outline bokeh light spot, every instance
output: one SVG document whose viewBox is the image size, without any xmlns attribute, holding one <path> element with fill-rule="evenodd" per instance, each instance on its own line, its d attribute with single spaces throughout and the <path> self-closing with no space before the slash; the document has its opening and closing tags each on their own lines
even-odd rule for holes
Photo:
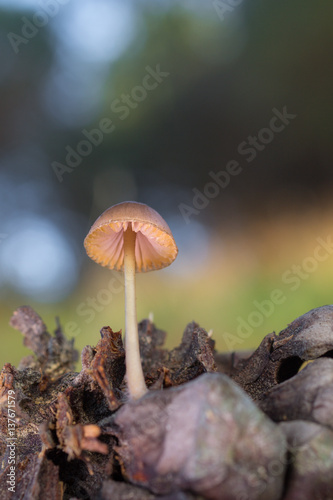
<svg viewBox="0 0 333 500">
<path fill-rule="evenodd" d="M 53 223 L 36 216 L 31 216 L 19 221 L 11 222 L 12 232 L 2 243 L 0 251 L 0 263 L 3 277 L 14 291 L 24 294 L 40 302 L 57 301 L 61 299 L 72 290 L 77 280 L 78 274 L 78 267 L 73 250 L 60 231 Z"/>
</svg>

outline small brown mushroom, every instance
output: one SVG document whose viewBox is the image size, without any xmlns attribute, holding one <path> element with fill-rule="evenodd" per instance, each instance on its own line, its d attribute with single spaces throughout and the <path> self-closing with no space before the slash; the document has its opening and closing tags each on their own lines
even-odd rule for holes
<svg viewBox="0 0 333 500">
<path fill-rule="evenodd" d="M 136 312 L 135 291 L 135 273 L 148 271 L 163 268 L 171 264 L 177 256 L 178 250 L 170 229 L 162 217 L 153 209 L 144 204 L 135 202 L 124 202 L 108 208 L 94 223 L 84 241 L 84 245 L 89 257 L 103 266 L 120 271 L 124 271 L 125 289 L 125 340 L 126 362 L 126 374 L 129 393 L 132 399 L 139 399 L 147 390 L 143 374 L 139 349 L 139 342 Z"/>
</svg>

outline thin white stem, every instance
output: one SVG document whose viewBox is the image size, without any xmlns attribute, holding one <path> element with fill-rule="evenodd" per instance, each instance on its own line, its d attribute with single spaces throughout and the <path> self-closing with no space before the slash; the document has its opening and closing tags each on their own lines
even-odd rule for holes
<svg viewBox="0 0 333 500">
<path fill-rule="evenodd" d="M 135 288 L 135 273 L 136 269 L 135 262 L 135 248 L 136 234 L 130 226 L 124 233 L 124 268 L 125 290 L 125 342 L 126 364 L 126 374 L 128 388 L 131 399 L 138 399 L 144 395 L 147 391 L 142 368 L 140 354 L 136 309 Z"/>
</svg>

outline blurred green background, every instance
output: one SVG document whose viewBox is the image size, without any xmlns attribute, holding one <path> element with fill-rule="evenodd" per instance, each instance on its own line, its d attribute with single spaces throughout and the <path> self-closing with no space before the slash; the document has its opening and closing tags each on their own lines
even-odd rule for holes
<svg viewBox="0 0 333 500">
<path fill-rule="evenodd" d="M 138 320 L 153 313 L 156 325 L 168 332 L 167 346 L 176 346 L 187 323 L 193 320 L 212 332 L 219 350 L 255 348 L 266 333 L 279 330 L 309 309 L 333 302 L 332 196 L 333 36 L 333 3 L 327 0 L 317 4 L 309 0 L 284 1 L 234 0 L 197 1 L 99 0 L 1 0 L 0 5 L 1 60 L 0 69 L 1 103 L 0 146 L 0 299 L 1 363 L 17 364 L 28 351 L 22 346 L 22 336 L 8 325 L 12 312 L 20 305 L 33 305 L 52 331 L 58 315 L 68 337 L 74 337 L 77 348 L 98 343 L 101 326 L 110 325 L 115 331 L 124 327 L 124 315 L 122 277 L 89 261 L 82 244 L 92 222 L 108 207 L 124 200 L 136 200 L 152 206 L 168 221 L 180 250 L 176 261 L 166 270 L 139 275 L 137 285 Z"/>
</svg>

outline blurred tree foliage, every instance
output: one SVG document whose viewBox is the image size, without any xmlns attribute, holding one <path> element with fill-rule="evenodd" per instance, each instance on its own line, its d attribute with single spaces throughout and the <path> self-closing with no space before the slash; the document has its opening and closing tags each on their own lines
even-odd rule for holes
<svg viewBox="0 0 333 500">
<path fill-rule="evenodd" d="M 123 168 L 134 174 L 140 199 L 153 198 L 152 187 L 162 191 L 174 208 L 181 202 L 191 202 L 193 187 L 201 188 L 208 180 L 209 171 L 219 171 L 232 159 L 244 162 L 237 152 L 238 144 L 268 125 L 273 108 L 281 109 L 285 106 L 298 117 L 285 133 L 278 135 L 256 159 L 253 164 L 244 164 L 244 173 L 232 182 L 227 193 L 213 205 L 218 215 L 230 196 L 236 205 L 262 209 L 266 199 L 287 189 L 290 201 L 302 199 L 315 201 L 322 190 L 331 186 L 333 176 L 331 166 L 332 66 L 333 36 L 332 28 L 333 6 L 329 0 L 316 4 L 309 0 L 270 2 L 255 0 L 242 3 L 231 12 L 226 12 L 222 17 L 218 6 L 224 2 L 210 2 L 209 7 L 198 4 L 197 10 L 185 8 L 181 2 L 171 2 L 168 8 L 141 1 L 137 6 L 137 32 L 132 43 L 118 61 L 111 65 L 105 83 L 103 102 L 91 121 L 75 129 L 62 127 L 46 112 L 41 95 L 43 82 L 52 66 L 57 48 L 52 31 L 47 25 L 15 56 L 6 37 L 9 31 L 19 32 L 23 12 L 2 10 L 0 18 L 2 44 L 1 99 L 2 115 L 0 141 L 4 154 L 37 141 L 45 154 L 44 168 L 23 165 L 14 167 L 30 174 L 50 178 L 65 206 L 90 215 L 94 179 L 103 170 L 114 167 Z M 71 175 L 65 176 L 62 184 L 58 183 L 50 165 L 54 159 L 64 160 L 66 144 L 74 147 L 82 138 L 82 128 L 94 128 L 105 116 L 115 121 L 116 128 Z M 128 118 L 122 121 L 110 109 L 112 102 L 123 94 L 130 94 L 134 87 L 141 84 L 148 66 L 154 68 L 158 65 L 170 75 L 131 112 Z M 162 202 L 159 194 L 156 198 L 157 209 Z"/>
<path fill-rule="evenodd" d="M 333 98 L 332 90 L 333 6 L 331 0 L 315 3 L 310 0 L 281 1 L 243 0 L 232 10 L 221 11 L 229 0 L 181 1 L 130 0 L 136 17 L 132 41 L 116 61 L 107 60 L 98 67 L 90 63 L 77 69 L 77 60 L 68 58 L 60 71 L 59 59 L 67 57 L 61 24 L 72 4 L 85 5 L 78 0 L 71 0 L 15 54 L 7 33 L 21 34 L 23 17 L 31 20 L 34 11 L 0 7 L 1 62 L 0 67 L 0 189 L 1 234 L 16 230 L 3 228 L 15 210 L 40 215 L 56 224 L 67 242 L 71 242 L 76 261 L 85 258 L 82 242 L 90 223 L 109 205 L 130 197 L 152 205 L 168 219 L 171 213 L 178 216 L 178 228 L 195 253 L 201 253 L 196 241 L 199 233 L 193 223 L 195 237 L 185 225 L 178 208 L 180 203 L 193 204 L 193 187 L 202 192 L 210 180 L 209 173 L 222 171 L 231 160 L 237 160 L 243 169 L 196 220 L 218 226 L 242 228 L 239 239 L 233 237 L 231 247 L 216 245 L 217 263 L 209 262 L 210 270 L 205 269 L 206 279 L 193 273 L 191 285 L 184 279 L 176 295 L 172 278 L 162 288 L 162 299 L 154 292 L 158 285 L 146 285 L 144 310 L 156 310 L 162 327 L 180 333 L 183 324 L 194 316 L 207 325 L 234 332 L 238 314 L 248 315 L 253 309 L 253 299 L 264 300 L 281 282 L 280 274 L 296 262 L 302 262 L 319 235 L 326 236 L 331 206 L 318 229 L 320 203 L 330 201 L 333 177 L 331 165 Z M 313 277 L 315 282 L 308 280 L 276 313 L 256 334 L 259 338 L 274 325 L 284 324 L 312 307 L 331 301 L 332 290 L 329 272 L 324 268 Z M 79 342 L 89 342 L 83 337 L 110 321 L 108 308 L 90 325 L 77 312 L 77 306 L 89 296 L 96 295 L 107 277 L 94 267 L 95 285 L 88 272 L 80 273 L 80 286 L 60 305 L 46 305 L 42 314 L 52 323 L 55 309 L 65 321 L 77 321 L 82 331 Z M 113 120 L 115 131 L 104 134 L 104 140 L 59 182 L 52 167 L 54 161 L 65 163 L 66 147 L 75 148 L 84 137 L 83 130 L 95 130 L 104 119 Z M 282 111 L 284 107 L 296 118 L 249 162 L 238 151 L 239 145 L 269 125 L 274 109 Z M 312 215 L 309 234 L 302 228 L 295 232 L 297 217 L 290 219 L 291 229 L 272 227 L 267 241 L 247 223 L 249 218 L 271 216 L 284 211 L 305 213 L 305 208 L 319 207 Z M 114 109 L 114 101 L 134 92 L 147 75 L 147 66 L 170 74 L 122 119 Z M 54 81 L 87 112 L 82 119 L 68 123 L 55 112 L 59 98 L 49 81 Z M 1 320 L 7 325 L 10 311 L 23 301 L 0 279 L 2 298 L 13 294 L 0 305 Z M 115 305 L 112 311 L 112 325 L 121 324 L 121 313 Z M 290 241 L 296 246 L 289 260 L 279 259 L 279 253 L 290 254 Z M 252 255 L 242 238 L 245 234 L 252 245 Z M 76 87 L 67 84 L 80 76 Z M 86 259 L 84 271 L 92 269 Z M 178 260 L 189 258 L 180 252 Z M 42 2 L 36 1 L 36 11 Z"/>
<path fill-rule="evenodd" d="M 225 14 L 225 21 L 206 13 L 196 15 L 178 7 L 162 15 L 148 11 L 144 17 L 144 34 L 140 43 L 135 42 L 113 69 L 113 84 L 106 96 L 106 104 L 142 79 L 145 65 L 161 63 L 161 67 L 170 72 L 169 80 L 122 124 L 107 146 L 110 158 L 114 156 L 137 170 L 137 179 L 141 187 L 148 183 L 177 185 L 200 188 L 209 180 L 207 172 L 223 169 L 228 161 L 235 158 L 244 164 L 237 152 L 238 145 L 250 135 L 256 135 L 261 128 L 267 127 L 274 107 L 280 110 L 284 107 L 297 117 L 285 134 L 278 135 L 256 159 L 253 164 L 245 165 L 244 173 L 231 183 L 227 195 L 245 204 L 247 209 L 261 209 L 274 193 L 281 194 L 281 202 L 302 208 L 303 204 L 319 201 L 322 189 L 330 188 L 332 183 L 331 155 L 332 69 L 333 32 L 331 28 L 333 11 L 332 4 L 325 2 L 319 6 L 308 1 L 274 2 L 253 1 L 243 3 L 235 13 Z M 224 205 L 223 195 L 214 206 L 218 214 Z M 187 195 L 189 201 L 193 195 L 190 189 Z"/>
</svg>

